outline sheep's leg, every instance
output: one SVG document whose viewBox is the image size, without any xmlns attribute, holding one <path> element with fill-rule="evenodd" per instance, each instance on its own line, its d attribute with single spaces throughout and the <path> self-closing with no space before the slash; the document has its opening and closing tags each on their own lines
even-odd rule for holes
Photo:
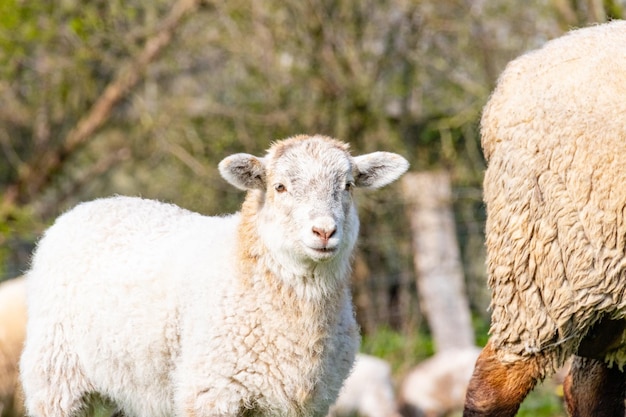
<svg viewBox="0 0 626 417">
<path fill-rule="evenodd" d="M 505 364 L 499 361 L 494 350 L 489 342 L 478 357 L 473 375 L 467 391 L 465 407 L 463 417 L 504 417 L 515 416 L 521 403 L 528 394 L 532 390 L 542 374 L 536 358 L 530 358 L 525 361 Z"/>
<path fill-rule="evenodd" d="M 609 368 L 604 362 L 594 359 L 575 356 L 569 373 L 564 382 L 564 392 L 566 407 L 571 417 L 624 417 L 626 410 L 624 400 L 626 393 L 626 379 L 624 374 L 616 367 Z"/>
<path fill-rule="evenodd" d="M 85 401 L 86 397 L 86 392 L 71 382 L 59 381 L 47 383 L 43 381 L 44 375 L 42 376 L 42 381 L 36 383 L 36 390 L 33 390 L 34 384 L 27 382 L 30 386 L 27 392 L 30 392 L 26 399 L 26 406 L 28 414 L 33 417 L 77 417 L 84 416 L 85 412 L 88 408 Z"/>
<path fill-rule="evenodd" d="M 234 380 L 228 385 L 226 379 L 216 378 L 215 382 L 216 386 L 221 386 L 221 388 L 210 387 L 203 389 L 195 390 L 188 386 L 181 388 L 180 391 L 181 396 L 177 399 L 178 415 L 189 417 L 235 417 L 248 415 L 242 408 L 242 404 L 253 403 L 237 392 Z"/>
<path fill-rule="evenodd" d="M 623 342 L 622 337 L 626 328 L 626 320 L 604 318 L 595 324 L 580 344 L 569 373 L 564 383 L 564 392 L 567 409 L 572 417 L 596 416 L 601 417 L 617 416 L 623 417 L 626 412 L 624 402 L 626 395 L 626 375 L 616 367 L 610 368 L 604 363 L 604 359 L 608 352 L 623 348 Z"/>
<path fill-rule="evenodd" d="M 31 337 L 31 343 L 26 345 L 22 354 L 22 364 L 29 365 L 21 367 L 21 379 L 27 414 L 32 417 L 73 417 L 84 416 L 86 409 L 86 395 L 90 390 L 90 385 L 85 378 L 77 356 L 69 351 L 70 347 L 66 344 L 61 342 L 65 339 L 61 330 L 62 326 L 57 324 L 49 334 L 43 337 Z"/>
</svg>

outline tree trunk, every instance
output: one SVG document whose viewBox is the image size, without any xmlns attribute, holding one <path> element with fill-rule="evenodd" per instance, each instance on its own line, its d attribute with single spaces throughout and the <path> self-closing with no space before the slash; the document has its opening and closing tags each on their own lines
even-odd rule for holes
<svg viewBox="0 0 626 417">
<path fill-rule="evenodd" d="M 474 346 L 475 342 L 465 287 L 452 207 L 452 196 L 449 175 L 443 172 L 428 172 L 424 173 L 407 173 L 402 180 L 403 192 L 410 220 L 418 292 L 422 309 L 427 319 L 437 351 L 453 348 L 464 348 Z"/>
</svg>

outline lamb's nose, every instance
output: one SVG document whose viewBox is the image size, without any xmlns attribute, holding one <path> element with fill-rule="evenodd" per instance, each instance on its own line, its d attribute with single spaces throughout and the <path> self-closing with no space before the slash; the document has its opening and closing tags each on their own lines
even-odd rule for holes
<svg viewBox="0 0 626 417">
<path fill-rule="evenodd" d="M 334 226 L 328 228 L 316 227 L 314 226 L 312 229 L 313 233 L 321 239 L 325 245 L 327 244 L 329 239 L 334 235 L 336 231 L 336 227 Z"/>
</svg>

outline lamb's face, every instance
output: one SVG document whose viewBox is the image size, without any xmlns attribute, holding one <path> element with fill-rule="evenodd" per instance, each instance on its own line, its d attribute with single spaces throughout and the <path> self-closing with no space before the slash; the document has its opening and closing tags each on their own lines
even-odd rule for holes
<svg viewBox="0 0 626 417">
<path fill-rule="evenodd" d="M 388 184 L 400 176 L 408 167 L 407 161 L 399 155 L 381 152 L 355 157 L 350 156 L 347 144 L 325 137 L 317 136 L 299 136 L 275 143 L 263 159 L 245 154 L 238 154 L 227 158 L 220 163 L 220 171 L 223 177 L 237 187 L 263 193 L 257 215 L 257 224 L 260 237 L 271 252 L 278 257 L 299 262 L 326 262 L 351 252 L 357 238 L 359 224 L 352 194 L 355 187 L 375 188 Z"/>
<path fill-rule="evenodd" d="M 260 213 L 260 232 L 269 247 L 278 250 L 287 251 L 300 260 L 303 258 L 317 262 L 333 259 L 337 254 L 351 251 L 355 244 L 359 225 L 352 194 L 355 185 L 354 164 L 346 150 L 325 141 L 308 141 L 284 147 L 269 155 L 266 162 L 266 173 L 265 204 Z"/>
</svg>

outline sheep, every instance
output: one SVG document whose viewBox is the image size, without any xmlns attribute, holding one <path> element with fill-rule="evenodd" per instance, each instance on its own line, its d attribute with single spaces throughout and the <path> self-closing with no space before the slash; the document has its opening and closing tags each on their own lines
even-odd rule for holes
<svg viewBox="0 0 626 417">
<path fill-rule="evenodd" d="M 626 21 L 614 21 L 606 24 L 575 30 L 509 63 L 484 109 L 481 121 L 482 146 L 488 163 L 484 180 L 484 198 L 487 210 L 486 238 L 488 283 L 492 291 L 490 339 L 477 360 L 466 398 L 464 416 L 514 416 L 524 398 L 536 384 L 573 356 L 573 365 L 564 385 L 566 406 L 572 416 L 624 416 L 625 377 L 622 370 L 626 360 L 626 210 Z"/>
<path fill-rule="evenodd" d="M 410 371 L 403 380 L 400 389 L 400 409 L 404 417 L 439 417 L 448 415 L 463 408 L 467 387 L 473 371 L 475 362 L 480 352 L 479 347 L 471 347 L 446 349 L 421 362 Z"/>
<path fill-rule="evenodd" d="M 19 277 L 0 283 L 0 417 L 7 417 L 20 416 L 24 414 L 21 391 L 18 380 L 18 361 L 24 342 L 26 327 L 26 306 L 25 281 L 23 277 Z"/>
<path fill-rule="evenodd" d="M 353 369 L 344 384 L 335 403 L 331 407 L 328 417 L 341 417 L 357 415 L 361 417 L 400 417 L 397 408 L 391 372 L 391 367 L 389 363 L 382 359 L 371 355 L 360 353 L 356 357 Z"/>
<path fill-rule="evenodd" d="M 220 175 L 232 185 L 247 192 L 239 214 L 211 218 L 172 205 L 139 198 L 117 196 L 83 203 L 58 218 L 38 243 L 27 278 L 29 322 L 20 368 L 28 413 L 33 417 L 78 416 L 94 397 L 106 401 L 127 417 L 325 416 L 351 368 L 360 339 L 349 291 L 350 260 L 360 227 L 352 194 L 355 187 L 376 188 L 392 183 L 408 169 L 408 161 L 399 155 L 383 151 L 352 157 L 347 144 L 328 137 L 300 135 L 273 143 L 264 157 L 235 153 L 219 162 Z"/>
</svg>

